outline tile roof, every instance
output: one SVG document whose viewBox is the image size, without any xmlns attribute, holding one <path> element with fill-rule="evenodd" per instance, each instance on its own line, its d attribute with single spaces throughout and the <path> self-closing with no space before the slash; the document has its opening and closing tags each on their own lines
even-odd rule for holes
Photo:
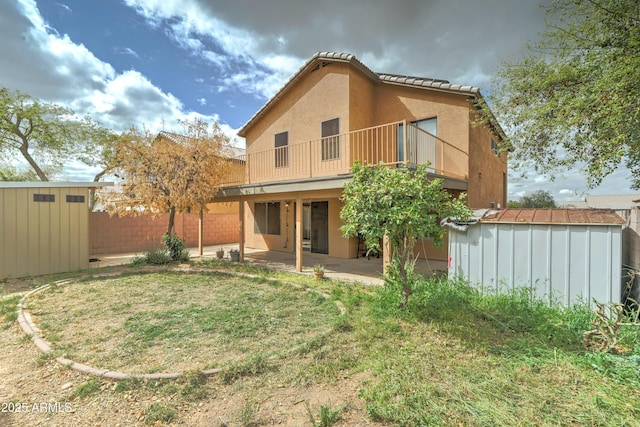
<svg viewBox="0 0 640 427">
<path fill-rule="evenodd" d="M 192 138 L 187 136 L 171 132 L 165 131 L 160 131 L 156 137 L 156 139 L 164 137 L 164 138 L 177 144 L 183 144 L 187 142 Z M 227 157 L 234 158 L 244 155 L 246 151 L 244 148 L 232 146 L 233 145 L 225 145 L 225 154 Z"/>
<path fill-rule="evenodd" d="M 515 223 L 548 224 L 586 224 L 619 225 L 626 224 L 625 220 L 611 209 L 504 209 L 497 212 L 492 212 L 479 221 L 487 223 Z"/>
<path fill-rule="evenodd" d="M 391 74 L 376 73 L 380 80 L 388 83 L 436 89 L 457 92 L 466 93 L 473 96 L 479 94 L 480 89 L 476 87 L 472 86 L 455 85 L 446 80 L 435 79 Z"/>
<path fill-rule="evenodd" d="M 281 97 L 283 93 L 292 83 L 300 78 L 311 64 L 317 61 L 348 62 L 358 68 L 374 80 L 389 84 L 393 84 L 420 88 L 424 88 L 453 93 L 457 93 L 479 98 L 481 98 L 480 89 L 476 87 L 451 84 L 450 81 L 423 77 L 404 76 L 392 74 L 378 73 L 374 72 L 356 58 L 355 55 L 345 53 L 333 52 L 317 52 L 287 81 L 281 89 L 258 110 L 243 126 L 238 132 L 238 136 L 245 136 L 246 132 L 253 122 L 259 117 L 273 104 Z"/>
</svg>

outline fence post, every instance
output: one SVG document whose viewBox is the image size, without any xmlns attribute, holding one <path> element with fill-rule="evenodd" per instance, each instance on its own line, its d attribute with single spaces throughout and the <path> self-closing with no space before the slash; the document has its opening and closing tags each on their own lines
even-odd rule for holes
<svg viewBox="0 0 640 427">
<path fill-rule="evenodd" d="M 309 159 L 309 178 L 313 177 L 312 169 L 313 165 L 313 156 L 312 141 L 308 141 Z"/>
</svg>

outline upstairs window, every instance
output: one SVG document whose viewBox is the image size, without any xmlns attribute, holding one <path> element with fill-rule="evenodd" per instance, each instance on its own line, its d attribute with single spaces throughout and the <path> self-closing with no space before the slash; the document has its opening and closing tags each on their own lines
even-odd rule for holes
<svg viewBox="0 0 640 427">
<path fill-rule="evenodd" d="M 322 122 L 321 127 L 322 139 L 321 148 L 322 160 L 334 160 L 340 158 L 340 148 L 339 125 L 339 118 L 334 119 Z"/>
<path fill-rule="evenodd" d="M 280 202 L 269 202 L 265 203 L 254 203 L 254 234 L 263 234 L 280 235 Z"/>
<path fill-rule="evenodd" d="M 430 118 L 419 120 L 413 121 L 412 123 L 421 129 L 435 136 L 437 136 L 437 117 L 432 117 L 434 118 Z"/>
<path fill-rule="evenodd" d="M 501 155 L 500 154 L 500 151 L 498 143 L 493 139 L 495 138 L 491 138 L 491 151 L 497 156 Z"/>
<path fill-rule="evenodd" d="M 277 168 L 288 167 L 288 132 L 283 132 L 275 135 L 275 167 Z"/>
</svg>

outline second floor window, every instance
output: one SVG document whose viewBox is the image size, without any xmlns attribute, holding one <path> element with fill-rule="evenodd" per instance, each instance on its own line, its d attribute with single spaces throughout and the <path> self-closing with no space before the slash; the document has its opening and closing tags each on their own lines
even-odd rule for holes
<svg viewBox="0 0 640 427">
<path fill-rule="evenodd" d="M 288 132 L 283 132 L 275 135 L 275 167 L 277 168 L 288 167 Z"/>
<path fill-rule="evenodd" d="M 500 156 L 500 151 L 498 143 L 493 139 L 495 138 L 491 138 L 491 150 L 495 156 Z"/>
<path fill-rule="evenodd" d="M 340 148 L 339 125 L 339 118 L 334 119 L 322 122 L 321 128 L 322 138 L 321 148 L 322 154 L 322 160 L 334 160 L 340 158 Z"/>
</svg>

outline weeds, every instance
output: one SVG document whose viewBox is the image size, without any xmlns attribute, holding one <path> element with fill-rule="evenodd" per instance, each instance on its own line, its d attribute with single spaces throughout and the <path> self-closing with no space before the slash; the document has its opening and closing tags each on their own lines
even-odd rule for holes
<svg viewBox="0 0 640 427">
<path fill-rule="evenodd" d="M 269 370 L 268 362 L 264 355 L 260 354 L 255 354 L 246 360 L 232 364 L 220 373 L 220 377 L 224 384 L 229 384 L 245 376 L 254 376 L 259 375 Z"/>
<path fill-rule="evenodd" d="M 319 409 L 318 417 L 317 421 L 309 405 L 305 400 L 305 405 L 309 418 L 310 423 L 315 427 L 327 427 L 331 426 L 335 424 L 342 419 L 341 412 L 342 414 L 343 408 L 341 407 L 332 408 L 328 405 L 321 405 Z"/>
<path fill-rule="evenodd" d="M 92 378 L 81 385 L 69 395 L 69 400 L 83 399 L 87 397 L 100 391 L 100 382 L 99 378 Z"/>
<path fill-rule="evenodd" d="M 240 426 L 245 427 L 249 427 L 254 425 L 254 419 L 259 409 L 259 405 L 249 400 L 245 402 L 245 403 L 239 413 Z"/>
<path fill-rule="evenodd" d="M 195 400 L 202 400 L 208 396 L 207 383 L 207 377 L 201 371 L 191 371 L 186 373 L 180 378 L 180 381 L 183 385 L 180 394 L 188 400 L 194 401 Z"/>
<path fill-rule="evenodd" d="M 0 321 L 1 319 L 0 327 L 3 329 L 8 329 L 17 319 L 17 304 L 22 297 L 19 295 L 13 295 L 15 296 L 4 297 L 0 298 Z"/>
<path fill-rule="evenodd" d="M 146 263 L 154 265 L 163 265 L 171 263 L 172 259 L 169 253 L 166 249 L 158 248 L 160 249 L 153 249 L 145 253 L 145 258 Z"/>
<path fill-rule="evenodd" d="M 161 404 L 156 402 L 156 403 L 151 404 L 149 408 L 145 412 L 144 420 L 146 424 L 155 424 L 158 422 L 169 422 L 174 420 L 176 413 L 174 409 L 170 407 L 161 405 Z"/>
</svg>

